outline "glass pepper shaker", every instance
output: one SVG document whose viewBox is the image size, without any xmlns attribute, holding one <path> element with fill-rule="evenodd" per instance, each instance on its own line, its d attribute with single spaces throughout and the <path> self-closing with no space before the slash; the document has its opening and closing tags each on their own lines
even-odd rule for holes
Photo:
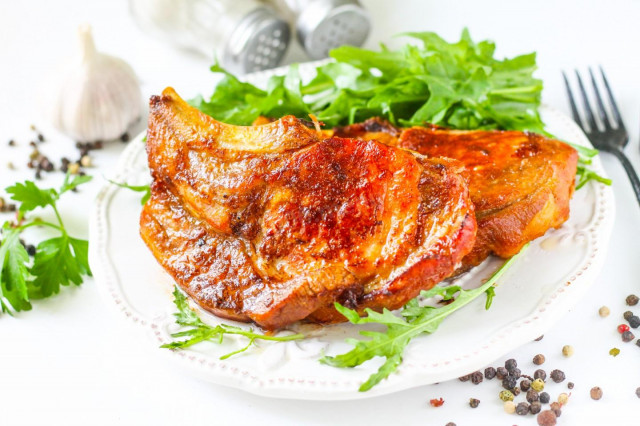
<svg viewBox="0 0 640 426">
<path fill-rule="evenodd" d="M 275 67 L 279 65 L 287 49 L 290 39 L 290 31 L 288 23 L 277 15 L 269 5 L 253 0 L 129 0 L 131 13 L 138 24 L 143 30 L 176 46 L 197 51 L 210 57 L 217 55 L 223 67 L 236 74 L 241 74 Z"/>
</svg>

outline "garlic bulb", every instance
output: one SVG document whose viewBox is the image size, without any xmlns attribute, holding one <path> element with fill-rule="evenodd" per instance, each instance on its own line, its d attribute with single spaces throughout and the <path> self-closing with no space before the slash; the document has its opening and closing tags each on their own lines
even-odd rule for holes
<svg viewBox="0 0 640 426">
<path fill-rule="evenodd" d="M 76 56 L 62 68 L 53 89 L 47 110 L 51 123 L 62 132 L 78 141 L 105 141 L 115 139 L 123 135 L 131 124 L 141 117 L 142 99 L 138 80 L 132 68 L 121 59 L 101 53 L 96 50 L 89 25 L 79 27 L 79 50 Z"/>
</svg>

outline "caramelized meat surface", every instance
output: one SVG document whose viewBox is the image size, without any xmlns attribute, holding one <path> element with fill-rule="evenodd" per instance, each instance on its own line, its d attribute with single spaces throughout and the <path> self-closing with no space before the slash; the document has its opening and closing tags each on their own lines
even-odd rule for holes
<svg viewBox="0 0 640 426">
<path fill-rule="evenodd" d="M 451 274 L 473 246 L 477 224 L 460 162 L 444 159 L 428 159 L 411 151 L 372 141 L 335 137 L 326 138 L 291 116 L 261 126 L 243 127 L 224 125 L 190 107 L 170 88 L 151 100 L 147 148 L 153 182 L 152 195 L 141 215 L 141 235 L 158 261 L 199 305 L 215 314 L 231 319 L 254 322 L 267 329 L 276 329 L 305 318 L 321 322 L 345 320 L 332 306 L 336 300 L 355 308 L 395 309 Z"/>
<path fill-rule="evenodd" d="M 418 127 L 399 129 L 380 119 L 370 119 L 363 123 L 335 129 L 334 135 L 364 139 L 375 139 L 390 145 L 407 148 L 429 157 L 446 157 L 458 160 L 465 165 L 469 182 L 470 195 L 474 204 L 478 228 L 476 242 L 472 252 L 465 257 L 460 272 L 479 264 L 491 254 L 506 258 L 513 256 L 528 242 L 543 235 L 547 230 L 561 226 L 569 218 L 569 203 L 573 192 L 578 157 L 576 151 L 567 144 L 535 134 L 515 131 L 454 131 L 431 127 Z"/>
</svg>

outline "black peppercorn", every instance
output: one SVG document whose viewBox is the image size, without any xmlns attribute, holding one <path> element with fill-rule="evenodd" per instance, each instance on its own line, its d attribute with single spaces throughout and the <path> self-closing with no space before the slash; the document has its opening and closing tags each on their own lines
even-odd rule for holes
<svg viewBox="0 0 640 426">
<path fill-rule="evenodd" d="M 520 388 L 516 386 L 517 387 L 515 387 L 510 391 L 512 392 L 514 396 L 518 396 L 521 392 Z"/>
<path fill-rule="evenodd" d="M 477 408 L 480 402 L 480 400 L 475 398 L 470 398 L 469 403 L 470 407 L 473 408 Z"/>
<path fill-rule="evenodd" d="M 543 339 L 544 335 L 542 335 L 540 336 L 533 341 L 541 341 Z"/>
<path fill-rule="evenodd" d="M 625 342 L 629 342 L 633 340 L 635 338 L 634 334 L 630 331 L 624 331 L 621 336 L 623 341 Z"/>
<path fill-rule="evenodd" d="M 520 383 L 520 387 L 522 391 L 526 392 L 530 389 L 531 385 L 531 382 L 527 379 L 523 379 Z"/>
<path fill-rule="evenodd" d="M 481 372 L 479 371 L 477 371 L 471 374 L 471 382 L 476 385 L 482 382 L 483 380 L 483 376 Z"/>
<path fill-rule="evenodd" d="M 529 404 L 525 402 L 521 402 L 517 404 L 516 409 L 516 413 L 519 415 L 525 415 L 529 413 L 529 408 L 530 410 Z"/>
<path fill-rule="evenodd" d="M 511 373 L 517 366 L 517 363 L 515 359 L 508 359 L 505 363 L 505 367 L 507 370 L 507 371 Z"/>
<path fill-rule="evenodd" d="M 516 377 L 508 376 L 502 380 L 502 385 L 504 389 L 511 390 L 516 387 L 517 381 Z"/>
<path fill-rule="evenodd" d="M 555 369 L 557 370 L 552 370 L 550 374 L 551 379 L 556 383 L 560 383 L 565 380 L 565 375 L 563 371 Z"/>
<path fill-rule="evenodd" d="M 469 381 L 471 377 L 471 375 L 469 374 L 467 375 L 466 375 L 459 377 L 459 381 L 464 382 Z"/>
<path fill-rule="evenodd" d="M 545 371 L 541 369 L 539 369 L 534 372 L 534 378 L 536 379 L 540 379 L 544 381 L 545 381 L 547 376 Z"/>
<path fill-rule="evenodd" d="M 549 403 L 550 399 L 550 395 L 546 392 L 541 392 L 539 395 L 539 401 L 544 404 Z"/>
<path fill-rule="evenodd" d="M 484 377 L 489 380 L 493 379 L 496 375 L 496 371 L 494 367 L 487 367 L 484 371 Z"/>
<path fill-rule="evenodd" d="M 521 371 L 519 368 L 515 368 L 509 371 L 509 376 L 515 377 L 517 379 L 521 377 Z"/>
<path fill-rule="evenodd" d="M 534 401 L 530 404 L 529 409 L 530 413 L 532 414 L 536 414 L 540 412 L 541 410 L 541 403 L 538 401 Z"/>
<path fill-rule="evenodd" d="M 39 133 L 37 136 L 37 137 L 39 141 L 40 142 L 44 142 L 44 140 L 45 140 L 43 135 Z"/>
<path fill-rule="evenodd" d="M 496 370 L 496 377 L 501 380 L 508 376 L 508 371 L 503 367 L 498 367 Z"/>
<path fill-rule="evenodd" d="M 26 246 L 26 250 L 29 256 L 35 256 L 36 252 L 36 247 L 33 245 L 30 244 Z"/>
<path fill-rule="evenodd" d="M 455 426 L 457 425 L 453 422 L 449 422 L 444 426 Z"/>
<path fill-rule="evenodd" d="M 634 315 L 630 317 L 628 321 L 631 328 L 638 328 L 640 325 L 640 317 Z"/>
<path fill-rule="evenodd" d="M 125 133 L 121 135 L 120 140 L 123 142 L 128 142 L 129 140 L 129 134 L 127 133 Z"/>
<path fill-rule="evenodd" d="M 629 320 L 632 315 L 633 317 L 633 313 L 630 311 L 625 311 L 623 315 L 623 318 L 627 321 Z"/>
<path fill-rule="evenodd" d="M 8 143 L 9 146 L 15 146 L 15 142 L 12 138 L 12 140 L 9 140 Z"/>
<path fill-rule="evenodd" d="M 540 395 L 535 390 L 531 389 L 526 393 L 526 400 L 530 403 L 537 401 L 540 399 Z"/>
<path fill-rule="evenodd" d="M 632 306 L 633 306 L 637 305 L 639 300 L 638 296 L 632 294 L 628 296 L 627 295 L 626 301 L 627 305 Z"/>
<path fill-rule="evenodd" d="M 639 386 L 636 390 L 636 395 L 639 399 L 640 397 L 640 388 Z"/>
<path fill-rule="evenodd" d="M 574 388 L 574 383 L 572 382 L 568 382 L 567 386 L 570 390 Z"/>
</svg>

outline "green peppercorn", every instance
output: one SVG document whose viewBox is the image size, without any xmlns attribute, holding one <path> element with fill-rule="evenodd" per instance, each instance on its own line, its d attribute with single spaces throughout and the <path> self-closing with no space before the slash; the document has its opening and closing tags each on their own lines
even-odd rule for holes
<svg viewBox="0 0 640 426">
<path fill-rule="evenodd" d="M 531 383 L 531 388 L 536 391 L 539 392 L 543 390 L 545 385 L 544 381 L 538 378 Z"/>
<path fill-rule="evenodd" d="M 513 393 L 511 391 L 507 390 L 502 390 L 499 395 L 499 398 L 503 401 L 513 401 L 514 397 Z"/>
</svg>

